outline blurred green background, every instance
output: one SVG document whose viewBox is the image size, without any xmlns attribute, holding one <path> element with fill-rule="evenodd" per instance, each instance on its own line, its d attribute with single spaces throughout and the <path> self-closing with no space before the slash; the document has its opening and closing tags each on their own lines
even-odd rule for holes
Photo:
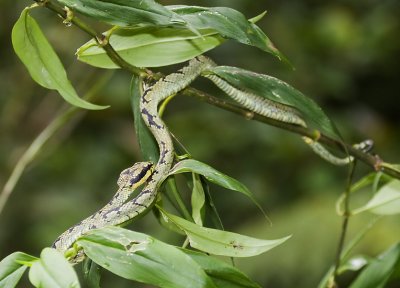
<svg viewBox="0 0 400 288">
<path fill-rule="evenodd" d="M 347 169 L 332 166 L 314 155 L 297 136 L 254 121 L 250 121 L 196 100 L 179 96 L 172 101 L 166 112 L 165 119 L 170 129 L 196 158 L 241 181 L 253 191 L 273 222 L 271 227 L 253 204 L 241 195 L 211 186 L 216 205 L 228 230 L 268 239 L 294 235 L 289 241 L 264 255 L 236 261 L 238 266 L 264 287 L 315 287 L 334 260 L 341 224 L 340 219 L 335 213 L 335 202 L 345 188 Z M 370 138 L 375 141 L 375 151 L 389 162 L 399 163 L 400 126 L 399 106 L 400 4 L 399 0 L 287 1 L 205 0 L 201 1 L 159 1 L 163 4 L 181 4 L 211 6 L 229 6 L 242 12 L 250 18 L 268 9 L 268 15 L 258 23 L 280 50 L 288 57 L 295 67 L 293 71 L 269 55 L 251 47 L 229 42 L 207 54 L 220 64 L 235 66 L 274 76 L 286 81 L 319 103 L 338 126 L 348 143 Z M 107 85 L 97 93 L 95 103 L 112 105 L 107 110 L 82 113 L 53 138 L 23 175 L 0 217 L 0 259 L 17 250 L 37 255 L 67 228 L 95 211 L 109 199 L 116 189 L 116 181 L 120 171 L 141 158 L 134 132 L 129 100 L 130 77 L 127 72 L 116 71 Z M 33 2 L 4 0 L 0 4 L 0 133 L 0 187 L 4 185 L 16 162 L 34 138 L 53 118 L 64 103 L 57 93 L 47 91 L 34 83 L 13 51 L 10 39 L 11 29 L 21 10 Z M 43 9 L 33 12 L 68 70 L 69 77 L 82 96 L 105 72 L 77 62 L 74 51 L 89 38 L 78 29 L 64 26 L 60 18 Z M 356 253 L 376 255 L 397 241 L 400 235 L 399 217 L 387 217 L 379 222 L 358 247 Z M 182 240 L 158 225 L 150 212 L 146 217 L 131 225 L 133 229 L 147 233 L 174 244 L 179 244 Z M 105 273 L 104 287 L 143 287 Z M 351 220 L 350 237 L 369 222 L 373 216 L 361 214 Z M 198 86 L 210 92 L 219 93 L 206 82 L 199 82 Z M 360 163 L 356 178 L 371 171 Z M 372 193 L 366 189 L 359 201 L 367 199 Z"/>
</svg>

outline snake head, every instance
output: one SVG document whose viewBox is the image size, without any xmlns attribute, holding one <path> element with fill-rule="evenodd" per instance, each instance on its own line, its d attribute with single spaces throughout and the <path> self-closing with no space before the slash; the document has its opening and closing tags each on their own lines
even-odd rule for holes
<svg viewBox="0 0 400 288">
<path fill-rule="evenodd" d="M 149 162 L 138 162 L 133 165 L 133 166 L 123 170 L 120 174 L 119 178 L 117 182 L 118 186 L 121 188 L 126 187 L 130 187 L 134 186 L 136 187 L 144 183 L 151 174 L 153 169 L 153 163 Z"/>
</svg>

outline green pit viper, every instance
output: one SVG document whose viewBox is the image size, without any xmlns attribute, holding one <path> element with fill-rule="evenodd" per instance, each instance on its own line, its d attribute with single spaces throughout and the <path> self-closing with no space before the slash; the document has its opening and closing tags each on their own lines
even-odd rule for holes
<svg viewBox="0 0 400 288">
<path fill-rule="evenodd" d="M 299 115 L 297 110 L 289 106 L 266 99 L 235 87 L 214 74 L 206 72 L 216 66 L 215 62 L 204 56 L 199 56 L 189 61 L 189 65 L 176 72 L 159 79 L 154 85 L 149 85 L 144 82 L 143 92 L 140 101 L 140 109 L 142 118 L 154 137 L 159 146 L 159 160 L 155 165 L 150 162 L 139 162 L 121 172 L 118 182 L 119 189 L 109 203 L 89 217 L 68 229 L 55 240 L 53 247 L 64 253 L 71 248 L 78 238 L 91 230 L 107 226 L 121 225 L 148 210 L 155 201 L 159 188 L 163 181 L 168 175 L 174 160 L 174 149 L 172 140 L 167 127 L 158 114 L 158 105 L 166 98 L 179 92 L 189 86 L 197 77 L 201 75 L 207 78 L 234 100 L 249 110 L 261 115 L 280 121 L 306 127 L 306 123 Z M 320 144 L 307 137 L 303 137 L 306 143 L 319 155 L 326 160 L 337 165 L 347 164 L 352 161 L 352 157 L 340 159 L 332 155 Z M 81 251 L 71 255 L 69 262 L 77 263 L 83 260 L 85 254 Z M 136 188 L 143 184 L 145 185 L 141 192 L 134 198 L 130 198 Z"/>
</svg>

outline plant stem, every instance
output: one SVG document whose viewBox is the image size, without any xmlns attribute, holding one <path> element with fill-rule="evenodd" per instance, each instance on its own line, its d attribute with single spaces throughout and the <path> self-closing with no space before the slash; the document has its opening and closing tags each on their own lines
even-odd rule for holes
<svg viewBox="0 0 400 288">
<path fill-rule="evenodd" d="M 176 185 L 175 179 L 171 177 L 167 181 L 168 189 L 169 187 L 170 191 L 174 197 L 176 202 L 178 205 L 180 211 L 185 218 L 187 220 L 193 222 L 193 219 L 191 215 L 187 209 L 182 198 L 182 197 L 179 192 Z"/>
<path fill-rule="evenodd" d="M 38 135 L 18 161 L 13 170 L 11 174 L 1 192 L 0 197 L 0 215 L 8 199 L 15 187 L 17 183 L 28 164 L 32 162 L 43 146 L 51 136 L 69 120 L 79 109 L 72 107 L 59 116 L 55 119 Z"/>
<path fill-rule="evenodd" d="M 342 252 L 344 248 L 344 244 L 346 236 L 348 230 L 348 226 L 351 214 L 350 207 L 350 205 L 351 185 L 355 170 L 356 165 L 356 161 L 350 164 L 350 165 L 347 185 L 344 197 L 344 210 L 342 226 L 338 247 L 336 255 L 336 261 L 334 270 L 333 275 L 333 282 L 336 283 L 336 280 L 338 276 L 338 271 L 340 267 L 342 256 Z"/>
<path fill-rule="evenodd" d="M 347 245 L 345 248 L 344 247 L 340 256 L 342 262 L 347 260 L 349 257 L 350 253 L 352 250 L 365 236 L 374 226 L 382 217 L 383 216 L 379 216 L 372 219 L 369 224 L 364 227 L 363 228 Z"/>
<path fill-rule="evenodd" d="M 69 108 L 66 110 L 62 109 L 58 116 L 36 137 L 28 148 L 18 161 L 3 188 L 0 195 L 0 214 L 1 214 L 12 192 L 26 168 L 36 157 L 48 140 L 74 116 L 78 112 L 82 110 L 74 106 Z M 83 97 L 85 100 L 90 98 L 111 78 L 111 73 L 108 73 L 96 82 L 96 83 Z"/>
</svg>

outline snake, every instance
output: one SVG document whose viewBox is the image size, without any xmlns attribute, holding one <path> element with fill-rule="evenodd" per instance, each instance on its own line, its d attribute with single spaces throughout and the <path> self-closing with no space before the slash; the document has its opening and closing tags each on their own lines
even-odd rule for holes
<svg viewBox="0 0 400 288">
<path fill-rule="evenodd" d="M 101 209 L 82 221 L 76 224 L 61 234 L 53 243 L 52 247 L 65 254 L 69 249 L 73 249 L 73 245 L 79 237 L 94 229 L 110 226 L 123 225 L 144 212 L 149 209 L 156 199 L 159 188 L 172 166 L 174 159 L 174 146 L 168 129 L 158 113 L 158 107 L 161 102 L 168 97 L 177 93 L 191 84 L 200 74 L 205 69 L 206 63 L 198 60 L 200 58 L 195 58 L 189 61 L 189 65 L 184 67 L 175 73 L 170 74 L 160 79 L 153 85 L 147 85 L 145 81 L 140 101 L 140 112 L 145 124 L 152 134 L 158 145 L 160 157 L 155 165 L 150 162 L 139 162 L 129 168 L 122 171 L 117 182 L 119 188 L 113 198 Z M 77 264 L 84 259 L 84 253 L 76 253 L 68 259 L 71 263 Z M 129 199 L 135 189 L 144 183 L 144 186 L 140 193 L 132 199 Z"/>
<path fill-rule="evenodd" d="M 108 226 L 123 225 L 150 208 L 155 201 L 162 183 L 168 175 L 174 161 L 174 147 L 169 130 L 159 115 L 158 110 L 159 104 L 168 97 L 176 94 L 190 85 L 197 77 L 202 76 L 212 81 L 216 86 L 241 105 L 253 112 L 275 120 L 305 127 L 308 127 L 297 110 L 290 106 L 270 100 L 232 85 L 212 72 L 212 68 L 217 66 L 210 58 L 201 55 L 190 60 L 189 64 L 176 72 L 163 77 L 151 86 L 144 80 L 140 102 L 140 112 L 145 124 L 153 135 L 158 145 L 159 151 L 159 158 L 156 164 L 149 162 L 138 162 L 121 172 L 117 183 L 119 188 L 111 200 L 102 208 L 90 216 L 68 229 L 55 240 L 52 247 L 64 253 L 72 248 L 77 239 L 92 230 Z M 352 162 L 354 157 L 339 158 L 333 155 L 323 146 L 318 142 L 308 137 L 303 137 L 304 141 L 310 146 L 312 150 L 326 160 L 337 165 L 343 165 Z M 78 263 L 84 259 L 84 254 L 81 250 L 69 258 L 70 263 Z M 135 190 L 141 185 L 145 186 L 135 198 L 130 199 Z"/>
<path fill-rule="evenodd" d="M 210 70 L 206 71 L 203 71 L 202 75 L 210 80 L 219 88 L 235 101 L 249 110 L 260 115 L 279 121 L 291 124 L 298 125 L 307 129 L 307 123 L 302 119 L 298 110 L 291 106 L 267 99 L 241 88 L 236 87 L 230 83 L 229 83 L 217 75 L 212 73 L 212 68 L 217 66 L 212 60 L 202 55 L 202 61 L 207 62 Z M 321 144 L 317 141 L 307 136 L 302 136 L 303 141 L 318 155 L 325 160 L 335 165 L 346 165 L 354 161 L 354 157 L 350 156 L 340 158 L 334 155 Z M 357 149 L 367 151 L 372 148 L 373 142 L 369 139 L 360 143 L 352 145 Z"/>
</svg>

